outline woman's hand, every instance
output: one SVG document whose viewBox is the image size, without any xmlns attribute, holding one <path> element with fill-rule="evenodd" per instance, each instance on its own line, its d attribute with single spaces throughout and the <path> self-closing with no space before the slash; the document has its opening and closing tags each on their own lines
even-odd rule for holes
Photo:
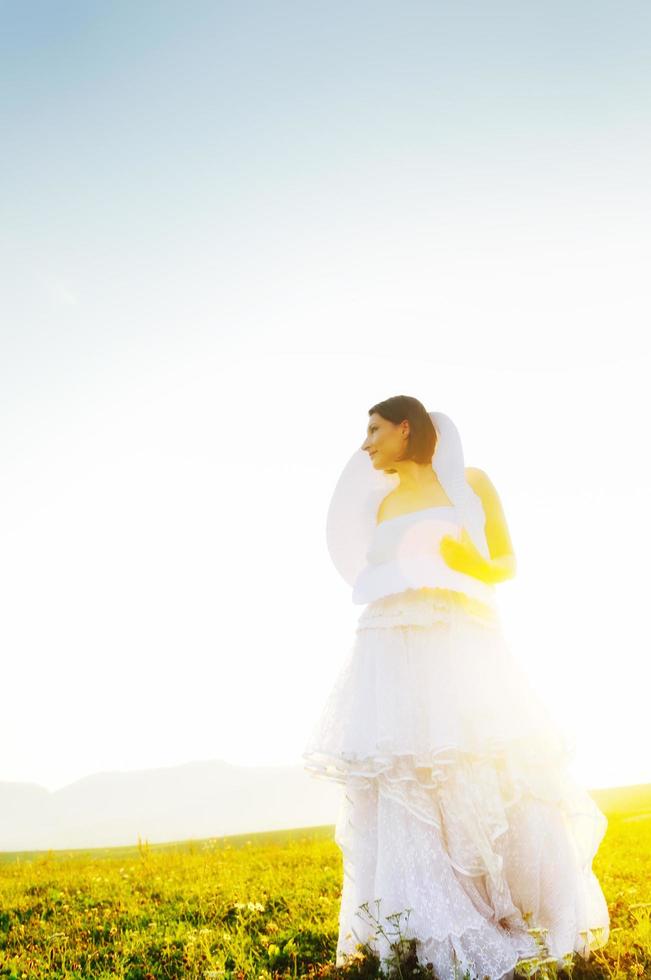
<svg viewBox="0 0 651 980">
<path fill-rule="evenodd" d="M 471 575 L 486 581 L 487 566 L 489 564 L 476 547 L 469 533 L 465 528 L 461 528 L 459 540 L 451 535 L 443 535 L 440 541 L 440 553 L 449 567 L 460 572 Z"/>
<path fill-rule="evenodd" d="M 478 550 L 466 528 L 461 528 L 459 540 L 451 535 L 444 535 L 440 540 L 440 553 L 448 565 L 453 569 L 477 578 L 488 584 L 496 584 L 515 576 L 515 556 L 511 553 L 487 559 Z"/>
</svg>

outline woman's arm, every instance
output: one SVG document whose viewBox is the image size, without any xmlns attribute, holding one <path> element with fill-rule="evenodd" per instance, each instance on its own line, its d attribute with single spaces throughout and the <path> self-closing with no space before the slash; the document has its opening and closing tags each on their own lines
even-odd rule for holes
<svg viewBox="0 0 651 980">
<path fill-rule="evenodd" d="M 516 572 L 516 560 L 508 527 L 499 495 L 487 474 L 479 468 L 467 467 L 465 471 L 467 481 L 481 499 L 485 515 L 485 533 L 491 559 L 485 570 L 487 574 L 486 580 L 495 583 L 514 577 Z"/>
</svg>

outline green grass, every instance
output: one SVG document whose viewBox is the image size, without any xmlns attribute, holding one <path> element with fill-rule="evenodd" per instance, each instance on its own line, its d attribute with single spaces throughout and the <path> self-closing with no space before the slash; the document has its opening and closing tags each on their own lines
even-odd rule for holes
<svg viewBox="0 0 651 980">
<path fill-rule="evenodd" d="M 0 857 L 0 978 L 123 978 L 143 980 L 184 977 L 205 980 L 304 977 L 375 977 L 382 976 L 370 949 L 345 971 L 334 967 L 342 875 L 341 854 L 333 838 L 333 826 L 156 845 L 140 842 L 137 846 L 85 850 L 3 853 Z M 592 794 L 609 819 L 608 831 L 593 865 L 607 899 L 612 919 L 609 943 L 585 961 L 576 956 L 571 967 L 557 973 L 554 965 L 540 965 L 535 977 L 612 978 L 651 978 L 651 787 L 634 787 L 619 791 L 596 791 Z M 396 962 L 387 974 L 395 978 L 434 976 L 416 963 L 408 943 L 398 944 Z M 516 977 L 528 976 L 519 966 Z"/>
</svg>

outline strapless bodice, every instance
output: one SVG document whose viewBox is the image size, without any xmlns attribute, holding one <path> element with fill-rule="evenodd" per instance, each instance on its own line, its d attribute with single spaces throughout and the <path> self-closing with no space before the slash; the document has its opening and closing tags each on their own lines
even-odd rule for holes
<svg viewBox="0 0 651 980">
<path fill-rule="evenodd" d="M 440 553 L 440 540 L 448 534 L 458 539 L 462 530 L 455 505 L 425 508 L 385 520 L 375 526 L 371 543 L 366 553 L 367 564 L 355 581 L 352 600 L 354 604 L 365 604 L 388 595 L 395 594 L 409 589 L 438 588 L 460 592 L 485 603 L 491 607 L 495 607 L 495 587 L 465 573 L 450 568 Z"/>
</svg>

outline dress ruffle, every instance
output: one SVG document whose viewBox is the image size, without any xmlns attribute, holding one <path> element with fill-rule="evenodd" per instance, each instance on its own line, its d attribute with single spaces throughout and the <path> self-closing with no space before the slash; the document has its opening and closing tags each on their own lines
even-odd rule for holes
<svg viewBox="0 0 651 980">
<path fill-rule="evenodd" d="M 393 916 L 411 910 L 401 921 L 402 936 L 419 939 L 419 961 L 432 963 L 440 980 L 462 976 L 500 978 L 509 974 L 520 960 L 546 953 L 561 965 L 565 956 L 577 951 L 585 957 L 608 940 L 609 920 L 605 899 L 591 865 L 608 825 L 606 817 L 567 770 L 574 749 L 537 696 L 508 648 L 497 617 L 470 608 L 446 593 L 417 590 L 370 604 L 359 619 L 356 638 L 303 753 L 305 768 L 313 774 L 339 781 L 345 787 L 335 833 L 345 861 L 337 960 L 341 964 L 360 942 L 370 940 L 384 960 L 389 956 L 389 941 L 368 917 L 369 910 L 389 933 Z"/>
</svg>

